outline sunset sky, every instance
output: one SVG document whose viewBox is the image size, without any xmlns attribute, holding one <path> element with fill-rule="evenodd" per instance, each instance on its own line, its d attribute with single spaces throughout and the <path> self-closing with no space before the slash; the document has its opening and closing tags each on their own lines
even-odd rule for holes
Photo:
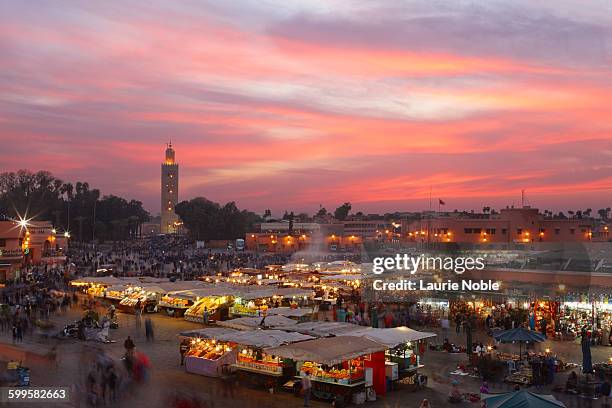
<svg viewBox="0 0 612 408">
<path fill-rule="evenodd" d="M 140 199 L 151 212 L 159 212 L 160 165 L 167 140 L 174 144 L 180 166 L 180 199 L 204 196 L 217 202 L 236 201 L 240 208 L 315 212 L 320 203 L 332 210 L 344 201 L 352 202 L 355 211 L 375 212 L 427 209 L 430 194 L 447 202 L 446 210 L 520 204 L 520 189 L 526 189 L 530 205 L 558 210 L 611 207 L 612 203 L 612 4 L 609 0 L 365 1 L 304 0 L 160 1 L 74 1 L 66 2 L 7 0 L 0 3 L 0 171 L 47 169 L 66 181 L 85 180 L 105 193 Z"/>
</svg>

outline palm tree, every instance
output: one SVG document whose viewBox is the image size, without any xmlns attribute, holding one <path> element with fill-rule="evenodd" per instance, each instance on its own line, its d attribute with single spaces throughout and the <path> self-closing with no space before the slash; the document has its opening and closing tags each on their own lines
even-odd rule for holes
<svg viewBox="0 0 612 408">
<path fill-rule="evenodd" d="M 82 233 L 83 223 L 86 218 L 87 217 L 81 216 L 77 216 L 79 217 L 75 217 L 75 219 L 79 224 L 79 241 L 82 242 Z"/>
</svg>

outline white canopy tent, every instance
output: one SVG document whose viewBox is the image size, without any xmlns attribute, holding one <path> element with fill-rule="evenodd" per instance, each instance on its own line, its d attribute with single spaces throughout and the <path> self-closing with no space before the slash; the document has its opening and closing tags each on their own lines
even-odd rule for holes
<svg viewBox="0 0 612 408">
<path fill-rule="evenodd" d="M 296 309 L 289 307 L 280 307 L 276 308 L 272 308 L 268 309 L 266 313 L 269 315 L 278 315 L 288 317 L 298 317 L 296 318 L 307 316 L 313 313 L 313 309 L 301 308 L 296 308 Z"/>
<path fill-rule="evenodd" d="M 277 347 L 284 344 L 288 344 L 308 340 L 315 339 L 311 336 L 305 335 L 299 333 L 287 332 L 279 330 L 253 330 L 249 331 L 235 331 L 222 334 L 215 338 L 218 340 L 230 342 L 245 346 L 260 348 Z"/>
<path fill-rule="evenodd" d="M 280 328 L 285 328 L 283 327 L 294 325 L 295 321 L 284 316 L 276 315 L 270 315 L 263 317 L 245 317 L 224 321 L 217 322 L 218 325 L 239 330 L 252 330 L 263 327 Z"/>
<path fill-rule="evenodd" d="M 436 334 L 427 332 L 422 332 L 403 326 L 402 327 L 388 328 L 382 328 L 362 327 L 362 329 L 348 333 L 349 336 L 362 337 L 385 345 L 390 348 L 394 348 L 403 344 L 410 342 L 414 342 L 425 339 L 436 337 Z M 340 337 L 348 334 L 339 334 Z"/>
<path fill-rule="evenodd" d="M 263 350 L 268 354 L 297 361 L 310 361 L 322 364 L 333 365 L 365 355 L 377 352 L 384 351 L 387 347 L 379 343 L 364 338 L 349 336 L 341 337 L 323 338 L 295 343 L 283 346 L 270 348 Z"/>
<path fill-rule="evenodd" d="M 350 323 L 337 322 L 311 321 L 313 322 L 307 322 L 295 324 L 284 328 L 285 330 L 289 330 L 318 337 L 326 337 L 342 335 L 350 335 L 354 332 L 359 331 L 364 329 L 364 327 Z"/>
</svg>

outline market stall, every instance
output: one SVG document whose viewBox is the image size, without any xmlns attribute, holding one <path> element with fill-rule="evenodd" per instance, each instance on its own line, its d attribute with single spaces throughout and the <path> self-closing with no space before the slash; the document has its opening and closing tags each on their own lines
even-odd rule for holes
<svg viewBox="0 0 612 408">
<path fill-rule="evenodd" d="M 107 276 L 103 277 L 85 277 L 73 280 L 69 284 L 81 290 L 91 296 L 99 297 L 103 297 L 106 289 L 113 286 L 120 285 L 124 283 L 119 279 L 112 276 Z"/>
<path fill-rule="evenodd" d="M 427 347 L 426 340 L 437 336 L 433 333 L 416 331 L 407 327 L 385 328 L 386 329 L 368 327 L 358 331 L 351 332 L 349 336 L 362 337 L 386 345 L 388 348 L 385 353 L 388 379 L 392 381 L 400 380 L 406 384 L 414 384 L 419 382 L 418 370 L 424 367 L 422 359 Z"/>
<path fill-rule="evenodd" d="M 268 309 L 273 307 L 275 308 L 288 307 L 296 309 L 300 305 L 307 304 L 312 298 L 315 293 L 311 290 L 307 290 L 293 287 L 279 288 L 271 288 L 269 287 L 261 289 L 258 286 L 256 290 L 243 290 L 240 296 L 236 297 L 234 304 L 230 309 L 230 315 L 239 317 L 242 316 L 261 316 L 266 314 Z"/>
<path fill-rule="evenodd" d="M 162 296 L 158 304 L 159 309 L 169 316 L 178 317 L 182 317 L 185 313 L 194 303 L 197 296 L 192 294 L 192 292 L 187 290 L 181 290 L 179 291 L 175 291 L 169 292 Z"/>
<path fill-rule="evenodd" d="M 270 304 L 270 300 L 274 294 L 274 290 L 268 288 L 266 289 L 253 291 L 249 292 L 245 291 L 241 293 L 241 295 L 236 297 L 232 306 L 230 307 L 229 312 L 230 316 L 235 317 L 244 317 L 261 316 L 265 314 Z"/>
<path fill-rule="evenodd" d="M 333 399 L 338 396 L 343 397 L 348 402 L 353 394 L 365 392 L 366 386 L 373 387 L 377 394 L 384 394 L 386 390 L 385 377 L 385 363 L 384 352 L 387 347 L 377 342 L 360 337 L 342 336 L 343 337 L 321 338 L 263 350 L 268 354 L 295 361 L 299 379 L 308 375 L 312 382 L 313 393 L 316 397 L 324 399 Z"/>
<path fill-rule="evenodd" d="M 190 373 L 214 377 L 222 375 L 222 371 L 221 366 L 232 364 L 236 361 L 236 349 L 225 342 L 206 338 L 196 337 L 191 340 L 189 349 L 185 356 L 185 370 Z"/>
<path fill-rule="evenodd" d="M 609 345 L 610 331 L 612 324 L 612 303 L 607 295 L 594 295 L 590 296 L 573 294 L 568 294 L 561 304 L 559 318 L 555 326 L 556 334 L 556 339 L 573 340 L 580 336 L 582 327 L 589 326 L 588 334 L 594 344 Z"/>
<path fill-rule="evenodd" d="M 128 289 L 132 289 L 132 287 L 127 286 L 124 284 L 120 284 L 118 285 L 114 285 L 105 289 L 104 298 L 112 302 L 119 302 L 127 296 L 131 295 L 133 293 L 128 291 Z"/>
<path fill-rule="evenodd" d="M 205 315 L 207 315 L 209 321 L 218 321 L 227 318 L 229 306 L 232 304 L 234 297 L 231 289 L 214 288 L 202 289 L 188 291 L 193 293 L 191 296 L 196 295 L 194 303 L 184 313 L 185 320 L 196 322 L 204 323 Z"/>
<path fill-rule="evenodd" d="M 119 302 L 119 310 L 125 313 L 135 313 L 139 306 L 143 312 L 148 313 L 153 313 L 157 311 L 157 304 L 163 293 L 163 289 L 157 286 L 146 286 L 136 290 L 131 294 L 127 296 Z"/>
<path fill-rule="evenodd" d="M 254 384 L 264 385 L 269 388 L 280 385 L 295 375 L 295 367 L 290 361 L 266 353 L 263 349 L 313 339 L 313 337 L 297 333 L 286 332 L 279 330 L 255 330 L 231 333 L 221 336 L 225 340 L 235 345 L 240 349 L 234 367 L 237 371 L 239 380 Z"/>
</svg>

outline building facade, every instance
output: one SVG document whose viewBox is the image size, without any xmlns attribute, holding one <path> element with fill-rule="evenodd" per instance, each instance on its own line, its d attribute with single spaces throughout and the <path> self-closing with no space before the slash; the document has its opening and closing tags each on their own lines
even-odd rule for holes
<svg viewBox="0 0 612 408">
<path fill-rule="evenodd" d="M 537 208 L 524 207 L 520 208 L 505 208 L 494 214 L 471 214 L 459 216 L 448 216 L 434 217 L 402 222 L 401 228 L 402 240 L 416 242 L 449 242 L 482 244 L 493 243 L 565 242 L 586 242 L 600 239 L 599 234 L 594 233 L 593 221 L 588 219 L 560 219 L 544 216 Z"/>
<path fill-rule="evenodd" d="M 15 221 L 0 221 L 0 282 L 5 282 L 19 277 L 19 273 L 28 266 L 41 264 L 56 265 L 63 264 L 66 259 L 64 254 L 67 249 L 70 236 L 69 233 L 58 233 L 49 221 L 33 221 L 24 226 Z"/>
<path fill-rule="evenodd" d="M 282 221 L 262 223 L 258 231 L 250 232 L 245 235 L 246 249 L 261 252 L 272 252 L 289 253 L 304 250 L 326 252 L 344 251 L 353 252 L 362 250 L 364 242 L 371 241 L 386 241 L 391 239 L 393 234 L 393 225 L 385 220 L 369 221 L 357 221 L 338 221 L 331 223 L 316 223 L 312 222 L 304 223 L 297 222 L 293 224 L 293 230 L 289 232 L 289 221 Z"/>
<path fill-rule="evenodd" d="M 179 226 L 179 219 L 175 211 L 175 207 L 178 202 L 179 176 L 179 165 L 176 163 L 175 152 L 170 141 L 165 152 L 165 160 L 161 166 L 161 220 L 160 227 L 161 233 L 166 234 L 177 233 Z"/>
</svg>

